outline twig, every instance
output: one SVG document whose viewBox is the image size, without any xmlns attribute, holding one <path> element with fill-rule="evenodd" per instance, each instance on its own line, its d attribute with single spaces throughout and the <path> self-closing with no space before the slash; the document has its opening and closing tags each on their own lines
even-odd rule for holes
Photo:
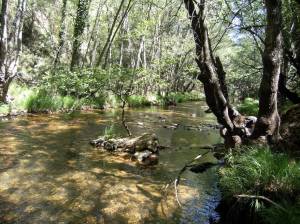
<svg viewBox="0 0 300 224">
<path fill-rule="evenodd" d="M 285 212 L 287 212 L 287 210 L 283 207 L 277 203 L 268 198 L 264 196 L 252 195 L 240 194 L 242 195 L 236 195 L 233 197 L 239 198 L 243 198 L 256 199 L 260 199 L 266 201 L 280 209 Z"/>
<path fill-rule="evenodd" d="M 190 168 L 190 164 L 197 160 L 201 158 L 210 152 L 211 152 L 211 149 L 209 150 L 204 153 L 200 154 L 193 159 L 187 163 L 185 165 L 179 172 L 174 182 L 175 194 L 177 202 L 180 207 L 182 207 L 182 206 L 179 199 L 178 194 L 178 187 L 180 180 L 181 176 L 185 171 L 189 166 Z"/>
</svg>

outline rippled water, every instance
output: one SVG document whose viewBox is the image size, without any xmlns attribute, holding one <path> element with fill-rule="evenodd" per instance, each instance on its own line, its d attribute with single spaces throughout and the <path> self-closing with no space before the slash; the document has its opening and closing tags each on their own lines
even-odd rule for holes
<svg viewBox="0 0 300 224">
<path fill-rule="evenodd" d="M 181 127 L 175 130 L 162 127 L 174 123 L 189 125 L 196 125 L 215 122 L 212 116 L 204 113 L 203 103 L 195 102 L 164 109 L 156 107 L 128 110 L 126 114 L 129 126 L 135 136 L 144 132 L 155 132 L 158 136 L 161 144 L 172 148 L 161 151 L 159 164 L 151 168 L 144 168 L 137 166 L 134 162 L 117 157 L 108 153 L 100 152 L 89 145 L 89 140 L 101 135 L 108 129 L 120 136 L 126 133 L 120 125 L 120 111 L 116 110 L 100 111 L 53 115 L 43 115 L 22 117 L 12 120 L 0 122 L 0 223 L 44 223 L 184 223 L 207 223 L 211 216 L 215 216 L 213 210 L 218 200 L 219 196 L 216 186 L 216 177 L 214 169 L 202 174 L 195 174 L 189 171 L 184 174 L 179 187 L 179 196 L 184 208 L 179 208 L 174 197 L 174 190 L 172 186 L 164 192 L 164 186 L 176 177 L 178 172 L 186 162 L 203 151 L 198 146 L 217 143 L 221 141 L 217 130 L 187 130 Z M 208 155 L 204 160 L 213 160 L 212 156 Z"/>
</svg>

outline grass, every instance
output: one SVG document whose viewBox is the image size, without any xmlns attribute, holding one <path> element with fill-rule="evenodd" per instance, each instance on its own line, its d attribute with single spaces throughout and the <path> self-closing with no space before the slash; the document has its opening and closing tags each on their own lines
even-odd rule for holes
<svg viewBox="0 0 300 224">
<path fill-rule="evenodd" d="M 300 163 L 290 158 L 287 154 L 281 153 L 275 153 L 267 148 L 244 148 L 240 152 L 228 154 L 226 158 L 228 165 L 220 170 L 220 187 L 223 193 L 225 200 L 230 200 L 236 195 L 245 194 L 249 195 L 264 196 L 272 200 L 286 209 L 286 211 L 281 210 L 277 207 L 265 201 L 259 201 L 256 199 L 248 199 L 251 206 L 257 208 L 257 212 L 262 216 L 266 223 L 290 223 L 288 222 L 277 222 L 276 220 L 280 215 L 281 220 L 291 220 L 291 223 L 299 223 L 292 220 L 300 220 L 299 206 L 300 186 Z M 278 214 L 276 216 L 272 215 L 274 213 Z"/>
<path fill-rule="evenodd" d="M 156 99 L 158 105 L 164 105 L 162 106 L 168 105 L 181 103 L 191 101 L 197 101 L 202 99 L 203 97 L 202 95 L 197 92 L 184 93 L 178 92 L 172 92 L 165 96 L 157 96 Z"/>
<path fill-rule="evenodd" d="M 238 107 L 238 111 L 243 114 L 245 115 L 249 115 L 256 116 L 258 113 L 259 105 L 259 101 L 252 98 L 246 98 Z"/>
<path fill-rule="evenodd" d="M 40 87 L 29 88 L 28 86 L 14 82 L 10 87 L 9 91 L 9 95 L 12 100 L 8 105 L 4 104 L 0 105 L 0 116 L 4 116 L 10 114 L 11 112 L 16 113 L 20 112 L 41 113 L 75 110 L 90 108 L 92 109 L 107 108 L 116 108 L 120 106 L 120 100 L 110 92 L 106 92 L 105 96 L 100 94 L 99 96 L 79 99 L 70 95 L 61 95 L 55 92 L 49 91 L 46 88 Z M 192 92 L 190 93 L 171 93 L 166 96 L 148 95 L 150 96 L 133 95 L 128 97 L 128 107 L 141 107 L 155 105 L 167 105 L 180 103 L 188 101 L 192 101 L 201 99 L 199 92 Z"/>
<path fill-rule="evenodd" d="M 128 106 L 131 107 L 137 107 L 150 106 L 151 104 L 151 103 L 145 96 L 135 95 L 131 95 L 133 96 L 129 96 L 127 100 L 128 102 Z"/>
<path fill-rule="evenodd" d="M 101 96 L 93 98 L 86 98 L 78 99 L 74 97 L 70 96 L 62 96 L 54 94 L 48 93 L 47 91 L 43 90 L 38 90 L 28 97 L 25 103 L 27 111 L 31 113 L 50 112 L 64 111 L 75 110 L 85 108 L 103 108 L 105 101 L 103 97 Z"/>
</svg>

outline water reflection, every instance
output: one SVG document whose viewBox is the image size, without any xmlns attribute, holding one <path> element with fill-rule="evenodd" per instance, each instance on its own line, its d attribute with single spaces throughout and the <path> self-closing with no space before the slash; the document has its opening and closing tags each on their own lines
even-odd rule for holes
<svg viewBox="0 0 300 224">
<path fill-rule="evenodd" d="M 125 135 L 125 131 L 119 124 L 120 114 L 119 110 L 89 112 L 47 116 L 28 116 L 0 123 L 0 223 L 7 223 L 142 223 L 200 223 L 207 221 L 207 214 L 202 209 L 215 182 L 215 176 L 213 171 L 199 176 L 187 171 L 179 188 L 180 198 L 185 206 L 180 210 L 175 202 L 173 189 L 165 196 L 162 189 L 167 182 L 173 179 L 185 162 L 201 152 L 198 146 L 216 143 L 220 141 L 217 131 L 190 131 L 180 128 L 173 130 L 162 128 L 165 123 L 193 124 L 210 123 L 215 122 L 213 117 L 204 113 L 200 103 L 188 103 L 168 109 L 154 108 L 143 108 L 126 111 L 129 125 L 134 135 L 149 131 L 156 132 L 162 144 L 172 147 L 161 152 L 159 165 L 153 168 L 144 169 L 131 162 L 107 153 L 100 152 L 88 145 L 89 140 L 104 133 L 105 128 L 114 125 L 113 129 L 117 135 Z M 208 156 L 207 160 L 213 159 Z"/>
</svg>

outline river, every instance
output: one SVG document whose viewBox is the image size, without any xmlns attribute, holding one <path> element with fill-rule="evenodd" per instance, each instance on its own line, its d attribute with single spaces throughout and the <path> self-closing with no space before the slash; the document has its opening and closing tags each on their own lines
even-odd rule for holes
<svg viewBox="0 0 300 224">
<path fill-rule="evenodd" d="M 76 112 L 69 114 L 40 115 L 22 116 L 15 119 L 0 122 L 0 223 L 44 224 L 51 223 L 204 223 L 219 216 L 213 211 L 220 197 L 216 184 L 216 173 L 214 168 L 202 174 L 195 174 L 189 171 L 185 172 L 179 186 L 179 197 L 184 207 L 179 207 L 175 200 L 173 185 L 166 190 L 164 188 L 167 183 L 173 180 L 186 162 L 205 150 L 198 149 L 200 146 L 219 143 L 221 139 L 217 130 L 206 128 L 199 130 L 190 130 L 180 126 L 174 130 L 163 126 L 176 123 L 185 125 L 216 124 L 213 115 L 204 113 L 205 107 L 203 102 L 190 102 L 167 108 L 155 107 L 128 109 L 126 113 L 126 118 L 133 135 L 139 135 L 145 132 L 155 132 L 158 136 L 161 144 L 171 148 L 160 151 L 159 164 L 150 168 L 139 167 L 133 162 L 96 149 L 89 145 L 89 141 L 109 131 L 118 136 L 126 135 L 120 123 L 120 111 L 111 109 L 106 111 Z M 202 161 L 214 161 L 212 155 L 205 156 Z"/>
</svg>

